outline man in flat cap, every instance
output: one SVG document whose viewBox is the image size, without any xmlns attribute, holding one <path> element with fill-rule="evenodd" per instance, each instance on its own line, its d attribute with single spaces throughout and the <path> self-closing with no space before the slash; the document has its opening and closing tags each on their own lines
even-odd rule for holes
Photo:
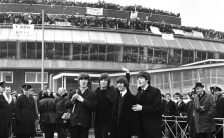
<svg viewBox="0 0 224 138">
<path fill-rule="evenodd" d="M 32 95 L 30 95 L 30 91 L 31 85 L 22 85 L 22 92 L 23 92 L 18 98 L 15 107 L 16 125 L 16 131 L 15 129 L 16 137 L 19 138 L 29 138 L 34 136 L 35 132 L 35 120 L 37 119 L 36 106 L 35 101 Z"/>
<path fill-rule="evenodd" d="M 213 131 L 214 133 L 216 129 L 215 127 L 215 123 L 214 119 L 215 115 L 215 102 L 213 96 L 205 91 L 204 89 L 204 85 L 200 82 L 197 82 L 195 85 L 196 94 L 192 97 L 194 98 L 193 105 L 193 119 L 194 127 L 192 127 L 192 129 L 194 128 L 195 130 L 191 130 L 191 131 L 195 131 L 196 130 L 196 132 L 197 137 L 202 138 L 212 138 L 213 136 Z"/>
</svg>

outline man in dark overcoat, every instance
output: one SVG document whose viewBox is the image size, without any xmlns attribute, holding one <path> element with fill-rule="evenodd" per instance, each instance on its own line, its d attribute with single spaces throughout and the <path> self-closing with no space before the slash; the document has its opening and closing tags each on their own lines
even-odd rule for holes
<svg viewBox="0 0 224 138">
<path fill-rule="evenodd" d="M 62 119 L 63 114 L 68 112 L 68 111 L 65 104 L 68 99 L 69 101 L 68 95 L 66 91 L 63 87 L 59 87 L 61 88 L 58 88 L 57 95 L 58 93 L 58 98 L 57 98 L 55 103 L 56 109 L 57 118 L 56 119 L 56 130 L 58 134 L 58 138 L 67 138 L 67 130 L 68 124 L 67 120 Z"/>
<path fill-rule="evenodd" d="M 22 92 L 23 92 L 18 98 L 15 105 L 15 109 L 16 125 L 16 131 L 15 129 L 16 137 L 19 138 L 29 138 L 34 136 L 35 134 L 35 121 L 38 117 L 36 110 L 36 104 L 32 95 L 31 96 L 29 91 L 31 87 L 31 85 L 23 85 L 22 88 Z"/>
<path fill-rule="evenodd" d="M 99 86 L 95 91 L 97 98 L 97 105 L 95 113 L 95 122 L 94 126 L 95 138 L 102 138 L 109 137 L 113 128 L 113 115 L 115 110 L 116 104 L 117 94 L 115 88 L 112 86 L 110 86 L 111 79 L 109 75 L 106 73 L 102 73 L 99 78 Z"/>
<path fill-rule="evenodd" d="M 137 81 L 139 88 L 138 87 L 137 100 L 137 104 L 132 107 L 132 108 L 134 111 L 138 111 L 140 116 L 140 130 L 141 130 L 140 134 L 140 138 L 162 138 L 162 134 L 161 129 L 162 122 L 161 103 L 161 93 L 159 89 L 151 86 L 150 83 L 150 77 L 149 73 L 141 71 L 137 76 Z"/>
<path fill-rule="evenodd" d="M 139 134 L 139 120 L 137 112 L 135 112 L 132 110 L 132 106 L 137 104 L 137 98 L 130 92 L 129 85 L 127 78 L 126 78 L 122 76 L 117 79 L 117 92 L 119 96 L 118 100 L 117 98 L 116 115 L 116 120 L 114 121 L 117 125 L 116 134 L 116 138 L 133 138 L 138 136 Z"/>
<path fill-rule="evenodd" d="M 0 137 L 3 138 L 8 138 L 11 134 L 10 130 L 11 130 L 12 114 L 13 102 L 11 94 L 10 96 L 11 92 L 11 88 L 7 86 L 4 89 L 4 91 L 2 95 L 0 95 Z M 2 88 L 5 86 L 1 87 Z"/>
<path fill-rule="evenodd" d="M 40 123 L 42 126 L 42 130 L 45 135 L 45 138 L 52 138 L 54 137 L 54 133 L 56 126 L 56 121 L 57 117 L 55 103 L 55 99 L 51 98 L 50 95 L 49 95 L 47 90 L 44 90 L 43 92 L 42 99 L 39 101 L 38 108 L 40 115 Z"/>
<path fill-rule="evenodd" d="M 90 79 L 89 74 L 85 73 L 80 73 L 79 77 L 78 78 L 79 84 L 79 88 L 71 93 L 70 96 L 70 101 L 69 99 L 66 103 L 66 106 L 69 108 L 71 113 L 70 118 L 70 127 L 69 129 L 71 138 L 88 138 L 89 132 L 89 130 L 92 125 L 92 114 L 96 107 L 97 102 L 96 98 L 96 94 L 89 89 L 90 81 Z"/>
</svg>

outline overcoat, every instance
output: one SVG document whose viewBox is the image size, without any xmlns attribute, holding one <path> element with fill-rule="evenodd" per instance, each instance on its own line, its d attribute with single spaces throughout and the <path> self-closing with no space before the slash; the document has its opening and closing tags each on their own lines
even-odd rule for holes
<svg viewBox="0 0 224 138">
<path fill-rule="evenodd" d="M 9 133 L 11 132 L 9 132 L 12 119 L 12 115 L 13 101 L 9 104 L 5 99 L 3 95 L 0 95 L 0 137 L 3 136 L 9 136 Z"/>
<path fill-rule="evenodd" d="M 25 134 L 34 135 L 35 133 L 35 120 L 37 119 L 36 104 L 34 98 L 30 94 L 28 98 L 27 96 L 23 94 L 18 97 L 15 105 L 15 109 L 16 125 L 16 134 Z"/>
<path fill-rule="evenodd" d="M 204 92 L 204 96 L 200 99 L 199 104 L 200 102 L 200 106 L 204 106 L 205 110 L 206 111 L 202 111 L 194 109 L 195 114 L 193 115 L 194 117 L 195 125 L 197 134 L 198 133 L 205 133 L 214 132 L 216 130 L 215 125 L 214 116 L 215 118 L 215 104 L 214 99 L 211 94 L 205 93 Z"/>
<path fill-rule="evenodd" d="M 150 85 L 145 89 L 147 90 L 141 90 L 140 88 L 137 94 L 137 100 L 138 104 L 142 105 L 142 111 L 139 112 L 140 118 L 140 130 L 141 130 L 140 134 L 141 134 L 140 138 L 162 138 L 162 134 L 161 129 L 162 122 L 161 99 L 161 93 L 159 89 L 151 86 Z"/>
<path fill-rule="evenodd" d="M 123 102 L 121 108 L 121 112 L 119 116 L 118 113 L 116 117 L 113 117 L 117 119 L 113 122 L 117 123 L 117 128 L 116 130 L 117 134 L 117 138 L 131 138 L 131 136 L 138 136 L 139 134 L 139 120 L 138 113 L 132 110 L 132 106 L 137 104 L 137 98 L 133 95 L 131 93 L 129 89 L 127 89 L 127 93 L 123 96 Z M 117 100 L 117 104 L 119 101 L 119 97 Z M 118 104 L 117 107 L 116 112 L 118 109 Z M 118 90 L 117 90 L 118 92 L 120 91 Z"/>
<path fill-rule="evenodd" d="M 80 90 L 77 91 L 79 95 L 81 95 L 85 101 L 81 102 L 77 100 L 76 99 L 75 103 L 71 102 L 71 100 L 68 100 L 65 105 L 66 105 L 66 108 L 70 109 L 71 113 L 70 120 L 70 125 L 73 126 L 77 126 L 79 125 L 86 128 L 90 128 L 92 125 L 92 114 L 96 107 L 97 102 L 96 98 L 96 94 L 88 89 L 83 92 L 82 94 Z M 72 91 L 69 97 L 70 97 L 69 99 L 73 98 L 72 97 L 76 92 L 75 90 L 73 93 Z"/>
<path fill-rule="evenodd" d="M 38 107 L 40 115 L 40 123 L 44 125 L 47 124 L 56 124 L 57 114 L 56 115 L 55 99 L 48 97 L 44 98 L 39 101 Z"/>
</svg>

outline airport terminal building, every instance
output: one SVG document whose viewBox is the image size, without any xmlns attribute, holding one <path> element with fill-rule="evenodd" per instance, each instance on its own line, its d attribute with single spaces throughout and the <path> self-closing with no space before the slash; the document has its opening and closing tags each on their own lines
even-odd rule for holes
<svg viewBox="0 0 224 138">
<path fill-rule="evenodd" d="M 173 39 L 168 39 L 159 34 L 147 31 L 139 31 L 119 29 L 89 28 L 83 28 L 68 26 L 44 25 L 44 83 L 55 92 L 58 87 L 62 86 L 69 90 L 77 87 L 77 83 L 76 79 L 80 72 L 88 72 L 92 78 L 93 84 L 93 89 L 97 87 L 98 83 L 98 78 L 100 74 L 106 72 L 111 75 L 113 82 L 118 76 L 126 74 L 121 71 L 121 67 L 125 67 L 129 69 L 131 73 L 131 79 L 130 84 L 132 91 L 136 91 L 137 82 L 136 78 L 137 72 L 143 70 L 151 72 L 151 84 L 160 88 L 162 92 L 175 92 L 180 91 L 184 93 L 190 91 L 196 81 L 203 81 L 207 86 L 216 85 L 223 85 L 224 79 L 222 59 L 224 59 L 224 41 L 173 34 Z M 12 24 L 0 23 L 0 81 L 4 81 L 15 89 L 19 91 L 21 90 L 20 86 L 24 84 L 30 84 L 34 87 L 36 91 L 40 91 L 41 84 L 42 44 L 42 30 L 41 26 L 35 25 L 32 35 L 15 35 Z M 1 12 L 13 11 L 13 5 L 7 6 L 12 9 L 2 8 L 5 4 L 0 4 Z M 180 18 L 170 20 L 180 23 Z M 21 4 L 25 8 L 19 8 L 22 10 L 26 9 L 27 5 Z M 18 13 L 18 11 L 13 12 Z"/>
</svg>

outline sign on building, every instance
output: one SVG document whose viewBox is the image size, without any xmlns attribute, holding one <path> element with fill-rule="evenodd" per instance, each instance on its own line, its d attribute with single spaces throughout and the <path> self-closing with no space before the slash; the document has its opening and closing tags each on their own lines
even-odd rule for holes
<svg viewBox="0 0 224 138">
<path fill-rule="evenodd" d="M 102 16 L 103 14 L 103 8 L 96 8 L 86 7 L 86 14 L 91 15 Z"/>
<path fill-rule="evenodd" d="M 30 25 L 26 24 L 13 24 L 13 33 L 16 35 L 33 35 L 34 29 L 34 25 L 32 24 L 33 25 L 28 24 Z"/>
</svg>

